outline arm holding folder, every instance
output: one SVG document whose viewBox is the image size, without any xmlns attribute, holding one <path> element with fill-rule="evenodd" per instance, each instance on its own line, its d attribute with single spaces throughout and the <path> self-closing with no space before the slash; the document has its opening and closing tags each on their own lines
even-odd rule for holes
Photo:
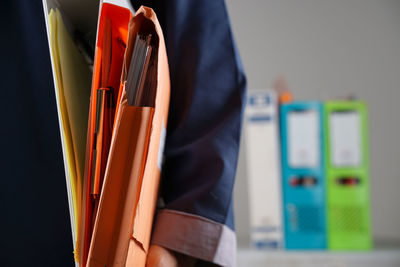
<svg viewBox="0 0 400 267">
<path fill-rule="evenodd" d="M 246 84 L 244 73 L 231 31 L 227 12 L 224 1 L 219 0 L 201 1 L 175 0 L 170 1 L 154 0 L 152 1 L 135 1 L 137 5 L 145 4 L 153 8 L 157 14 L 164 32 L 171 76 L 171 99 L 161 187 L 161 195 L 165 203 L 165 208 L 157 211 L 151 243 L 194 258 L 224 266 L 234 266 L 236 245 L 232 205 L 232 195 L 239 145 Z"/>
<path fill-rule="evenodd" d="M 150 234 L 157 195 L 168 110 L 169 88 L 169 76 L 166 52 L 160 26 L 151 9 L 141 8 L 131 21 L 128 34 L 128 23 L 132 15 L 120 9 L 120 13 L 112 11 L 111 4 L 101 2 L 97 37 L 88 131 L 82 204 L 83 205 L 80 238 L 78 246 L 81 266 L 123 265 L 131 263 L 137 266 L 144 264 L 149 250 Z M 170 60 L 173 91 L 163 174 L 164 178 L 161 193 L 166 204 L 166 208 L 158 212 L 153 235 L 153 243 L 198 259 L 222 265 L 234 265 L 236 239 L 233 230 L 232 192 L 239 145 L 242 113 L 244 104 L 245 78 L 231 33 L 224 1 L 211 1 L 201 4 L 191 1 L 174 1 L 167 3 L 154 1 L 154 7 L 159 9 L 164 30 L 167 35 L 166 43 Z M 144 85 L 157 88 L 154 94 L 146 94 L 141 90 L 131 91 L 130 87 L 141 88 L 144 82 L 135 78 L 133 84 L 129 77 L 130 66 L 139 36 L 146 33 L 142 41 L 152 45 L 144 48 L 152 55 L 140 59 L 143 69 L 148 68 Z M 121 66 L 122 80 L 117 79 L 119 66 Z M 135 73 L 130 75 L 142 77 L 142 74 Z"/>
</svg>

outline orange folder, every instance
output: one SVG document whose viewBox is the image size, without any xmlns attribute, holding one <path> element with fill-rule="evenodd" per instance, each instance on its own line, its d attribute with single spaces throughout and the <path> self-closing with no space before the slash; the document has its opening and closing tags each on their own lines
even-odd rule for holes
<svg viewBox="0 0 400 267">
<path fill-rule="evenodd" d="M 154 10 L 142 6 L 127 23 L 131 15 L 129 11 L 121 7 L 104 3 L 101 8 L 95 61 L 89 122 L 85 180 L 85 215 L 83 233 L 80 245 L 81 249 L 80 266 L 125 266 L 145 266 L 159 186 L 161 162 L 168 113 L 170 89 L 169 71 L 163 35 Z M 133 106 L 128 104 L 126 82 L 135 42 L 135 38 L 138 34 L 151 36 L 152 52 L 149 63 L 148 73 L 144 82 L 148 90 L 151 101 L 144 106 Z M 122 74 L 118 79 L 118 83 L 114 83 L 113 71 L 117 76 L 118 70 L 113 67 L 114 53 L 109 61 L 107 51 L 111 45 L 113 54 L 116 47 L 126 43 L 126 47 L 121 66 Z M 106 87 L 119 88 L 118 94 L 114 93 L 115 109 L 115 122 L 112 105 L 106 105 Z M 103 66 L 111 61 L 111 73 L 107 83 L 102 77 L 108 71 Z M 98 195 L 93 189 L 97 182 L 100 184 Z M 106 40 L 110 35 L 110 22 L 112 30 L 112 43 Z M 111 137 L 109 151 L 106 137 Z M 120 66 L 120 57 L 117 57 L 115 65 Z M 105 162 L 103 181 L 102 177 L 102 166 Z M 99 132 L 103 135 L 99 142 Z M 98 153 L 99 145 L 103 151 Z M 101 164 L 97 163 L 100 156 Z M 98 93 L 100 87 L 103 91 Z"/>
<path fill-rule="evenodd" d="M 122 68 L 128 33 L 128 29 L 129 21 L 132 16 L 130 10 L 119 6 L 107 3 L 101 3 L 98 25 L 98 30 L 94 63 L 88 126 L 86 149 L 85 169 L 84 180 L 84 190 L 82 198 L 81 223 L 80 241 L 78 239 L 78 246 L 79 262 L 81 266 L 85 266 L 91 238 L 96 211 L 107 161 L 116 106 L 117 97 L 119 93 Z"/>
</svg>

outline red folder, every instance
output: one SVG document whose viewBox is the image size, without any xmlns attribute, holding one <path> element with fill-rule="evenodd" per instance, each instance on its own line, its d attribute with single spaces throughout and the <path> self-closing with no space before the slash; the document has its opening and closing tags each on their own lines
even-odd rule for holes
<svg viewBox="0 0 400 267">
<path fill-rule="evenodd" d="M 153 9 L 141 7 L 130 20 L 131 14 L 128 10 L 118 6 L 104 3 L 101 8 L 96 51 L 89 122 L 85 180 L 85 215 L 83 232 L 80 245 L 81 251 L 81 265 L 96 266 L 144 266 L 148 249 L 158 192 L 162 154 L 168 113 L 170 89 L 169 71 L 163 35 Z M 151 100 L 144 105 L 134 106 L 127 100 L 127 76 L 131 63 L 135 40 L 138 35 L 151 35 L 152 53 L 150 59 L 148 73 L 144 82 Z M 107 99 L 103 76 L 106 71 L 102 65 L 111 61 L 109 81 L 111 90 L 120 89 Z M 110 45 L 105 39 L 109 35 L 110 21 L 112 26 L 112 60 L 104 57 Z M 99 141 L 100 125 L 108 125 L 103 130 L 101 142 Z M 93 166 L 97 163 L 96 153 L 101 156 L 100 167 Z M 98 180 L 100 187 L 99 196 L 94 189 Z M 111 98 L 116 106 L 106 104 Z M 122 74 L 118 78 L 119 66 L 121 66 Z M 98 152 L 99 144 L 103 152 Z M 114 60 L 114 48 L 117 54 Z M 103 107 L 99 113 L 99 105 Z M 125 54 L 120 54 L 123 49 Z M 104 171 L 104 179 L 101 177 Z M 126 44 L 126 48 L 121 44 Z"/>
</svg>

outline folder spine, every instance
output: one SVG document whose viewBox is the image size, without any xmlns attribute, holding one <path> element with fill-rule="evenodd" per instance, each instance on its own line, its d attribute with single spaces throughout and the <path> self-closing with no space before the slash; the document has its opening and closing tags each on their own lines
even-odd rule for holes
<svg viewBox="0 0 400 267">
<path fill-rule="evenodd" d="M 285 247 L 288 249 L 326 249 L 326 225 L 325 188 L 323 146 L 323 129 L 322 125 L 323 113 L 323 105 L 319 102 L 293 102 L 280 105 L 280 110 L 282 157 L 283 210 L 285 226 Z M 291 151 L 294 141 L 289 140 L 289 138 L 302 138 L 316 141 L 312 158 L 312 164 L 298 163 L 292 158 Z M 301 112 L 311 112 L 314 118 L 313 125 L 313 133 L 303 132 L 312 125 L 301 125 L 295 128 L 290 125 L 291 121 L 290 115 L 298 113 L 301 117 Z M 290 133 L 296 129 L 303 131 L 296 133 L 297 132 Z M 301 161 L 304 157 L 294 155 Z"/>
<path fill-rule="evenodd" d="M 370 190 L 369 177 L 369 162 L 367 108 L 365 103 L 361 101 L 327 101 L 324 106 L 324 120 L 326 151 L 327 198 L 328 210 L 327 209 L 328 221 L 328 248 L 334 250 L 367 250 L 372 248 L 371 226 L 370 215 L 370 201 L 369 194 Z M 341 127 L 334 124 L 334 113 L 343 118 L 343 116 L 350 116 L 358 118 L 358 123 L 354 123 L 349 127 L 342 127 L 338 129 L 341 131 L 352 131 L 351 128 L 359 135 L 357 139 L 352 140 L 352 142 L 346 141 L 349 146 L 357 148 L 361 150 L 356 156 L 360 160 L 347 160 L 348 164 L 344 161 L 335 160 L 335 157 L 346 157 L 346 154 L 334 154 L 334 131 L 333 127 Z M 346 140 L 350 138 L 350 134 L 347 134 Z M 346 146 L 342 147 L 345 153 Z M 353 143 L 358 141 L 358 145 Z"/>
<path fill-rule="evenodd" d="M 257 248 L 270 249 L 274 249 L 281 248 L 283 244 L 283 236 L 281 206 L 281 187 L 280 152 L 278 128 L 279 123 L 278 116 L 278 100 L 276 94 L 273 90 L 252 90 L 248 92 L 246 111 L 245 114 L 246 120 L 245 131 L 248 165 L 248 181 L 250 224 L 250 233 L 251 245 Z"/>
</svg>

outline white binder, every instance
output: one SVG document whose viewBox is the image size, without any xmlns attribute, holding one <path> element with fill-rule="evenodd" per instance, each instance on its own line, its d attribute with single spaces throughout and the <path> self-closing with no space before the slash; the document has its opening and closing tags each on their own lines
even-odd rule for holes
<svg viewBox="0 0 400 267">
<path fill-rule="evenodd" d="M 247 166 L 250 212 L 250 238 L 253 246 L 261 248 L 278 248 L 282 246 L 283 235 L 282 230 L 281 199 L 280 146 L 278 136 L 278 100 L 276 94 L 273 90 L 250 90 L 248 93 L 246 110 L 245 115 L 245 136 L 247 152 Z"/>
</svg>

